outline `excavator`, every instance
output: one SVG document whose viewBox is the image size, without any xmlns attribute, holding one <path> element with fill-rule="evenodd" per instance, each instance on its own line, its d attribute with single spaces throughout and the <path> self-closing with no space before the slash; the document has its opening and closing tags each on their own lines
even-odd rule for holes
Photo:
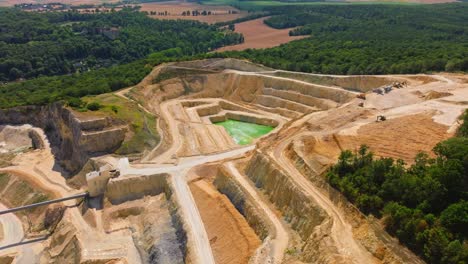
<svg viewBox="0 0 468 264">
<path fill-rule="evenodd" d="M 386 117 L 382 115 L 378 115 L 376 121 L 377 122 L 382 121 L 386 121 Z"/>
</svg>

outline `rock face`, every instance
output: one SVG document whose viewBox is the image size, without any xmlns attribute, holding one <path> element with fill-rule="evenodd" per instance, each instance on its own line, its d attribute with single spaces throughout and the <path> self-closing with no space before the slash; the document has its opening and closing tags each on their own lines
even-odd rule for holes
<svg viewBox="0 0 468 264">
<path fill-rule="evenodd" d="M 253 229 L 260 239 L 264 240 L 268 236 L 269 232 L 273 232 L 273 230 L 269 227 L 267 222 L 254 205 L 249 199 L 249 197 L 245 195 L 237 183 L 223 170 L 219 170 L 214 182 L 215 186 L 220 192 L 228 197 L 231 202 L 235 207 L 245 218 L 249 224 Z"/>
<path fill-rule="evenodd" d="M 148 213 L 143 219 L 144 232 L 141 239 L 146 246 L 147 258 L 148 263 L 175 264 L 183 264 L 186 256 L 186 248 L 187 238 L 181 222 L 175 211 L 169 209 L 169 214 L 159 215 L 155 213 Z"/>
<path fill-rule="evenodd" d="M 113 206 L 104 209 L 104 213 L 106 221 L 105 226 L 106 230 L 118 229 L 123 225 L 131 226 L 134 231 L 133 238 L 137 240 L 136 246 L 144 263 L 179 264 L 186 263 L 187 255 L 187 235 L 183 226 L 183 222 L 171 197 L 172 192 L 168 184 L 168 174 L 153 175 L 133 177 L 128 175 L 125 177 L 119 177 L 111 179 L 108 184 L 105 196 Z"/>
<path fill-rule="evenodd" d="M 261 67 L 256 68 L 246 62 L 235 60 L 212 60 L 190 63 L 180 63 L 171 66 L 166 65 L 160 66 L 160 72 L 169 71 L 174 73 L 171 78 L 159 81 L 156 77 L 151 85 L 141 85 L 131 91 L 133 97 L 142 101 L 145 107 L 151 111 L 158 113 L 158 107 L 161 102 L 177 98 L 223 98 L 237 103 L 254 104 L 262 110 L 283 115 L 287 117 L 295 118 L 308 113 L 333 108 L 348 102 L 357 96 L 353 90 L 365 89 L 364 85 L 366 77 L 358 77 L 343 80 L 351 83 L 346 90 L 336 85 L 344 81 L 335 76 L 330 80 L 315 76 L 283 76 L 273 71 Z M 203 115 L 216 111 L 216 108 L 206 108 L 199 113 Z M 377 78 L 376 84 L 389 82 L 381 78 Z M 189 68 L 188 67 L 203 66 L 203 72 L 198 68 Z M 185 74 L 188 70 L 190 74 Z"/>
<path fill-rule="evenodd" d="M 14 125 L 27 124 L 42 128 L 45 132 L 51 145 L 52 151 L 60 166 L 72 174 L 77 173 L 90 157 L 110 153 L 116 150 L 124 140 L 127 129 L 124 125 L 115 126 L 109 118 L 100 118 L 83 120 L 79 118 L 70 110 L 64 107 L 59 103 L 54 103 L 46 106 L 29 106 L 0 110 L 0 124 L 12 124 Z"/>
<path fill-rule="evenodd" d="M 169 176 L 168 174 L 163 174 L 159 175 L 142 176 L 134 177 L 120 177 L 113 179 L 109 181 L 105 195 L 111 202 L 115 204 L 130 200 L 138 199 L 143 197 L 146 195 L 157 195 L 163 193 L 170 195 L 170 189 L 167 180 Z"/>
<path fill-rule="evenodd" d="M 339 254 L 337 249 L 329 235 L 332 224 L 331 220 L 319 205 L 315 204 L 312 198 L 308 196 L 299 189 L 286 174 L 281 171 L 277 165 L 261 152 L 256 152 L 250 161 L 246 168 L 246 175 L 254 182 L 257 187 L 265 190 L 270 200 L 282 213 L 285 219 L 298 234 L 304 243 L 302 250 L 303 253 L 301 257 L 303 261 L 315 263 L 346 263 L 346 260 Z"/>
<path fill-rule="evenodd" d="M 46 251 L 48 254 L 47 258 L 50 259 L 51 263 L 80 263 L 82 258 L 81 251 L 82 246 L 76 236 L 77 232 L 76 228 L 68 221 L 63 221 L 57 226 L 56 230 L 52 236 L 49 246 Z"/>
<path fill-rule="evenodd" d="M 315 74 L 304 73 L 298 72 L 291 72 L 279 70 L 264 74 L 281 77 L 291 78 L 307 82 L 315 83 L 324 85 L 328 85 L 341 87 L 349 90 L 353 90 L 357 91 L 366 92 L 378 87 L 390 84 L 394 82 L 401 82 L 404 80 L 394 77 L 381 76 L 361 75 L 338 76 Z"/>
</svg>

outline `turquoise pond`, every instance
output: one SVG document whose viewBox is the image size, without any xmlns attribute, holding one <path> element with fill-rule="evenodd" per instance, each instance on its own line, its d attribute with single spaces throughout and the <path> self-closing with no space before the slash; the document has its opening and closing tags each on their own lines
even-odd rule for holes
<svg viewBox="0 0 468 264">
<path fill-rule="evenodd" d="M 274 127 L 252 123 L 239 121 L 230 119 L 226 120 L 226 121 L 214 123 L 217 125 L 223 126 L 231 137 L 232 137 L 237 144 L 241 145 L 245 145 L 249 144 L 254 140 L 272 131 Z"/>
</svg>

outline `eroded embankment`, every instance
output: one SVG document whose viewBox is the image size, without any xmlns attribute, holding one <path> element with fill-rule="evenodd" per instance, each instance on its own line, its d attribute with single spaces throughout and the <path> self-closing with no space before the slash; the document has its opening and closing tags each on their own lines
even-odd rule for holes
<svg viewBox="0 0 468 264">
<path fill-rule="evenodd" d="M 278 70 L 273 72 L 266 73 L 262 73 L 262 74 L 281 77 L 290 78 L 298 80 L 317 84 L 335 86 L 340 87 L 351 90 L 363 92 L 367 92 L 375 88 L 391 84 L 394 82 L 403 82 L 405 79 L 394 77 L 378 76 L 362 75 L 340 76 L 325 75 L 304 73 L 298 72 L 291 72 Z"/>
<path fill-rule="evenodd" d="M 229 162 L 223 166 L 217 175 L 215 183 L 220 192 L 224 193 L 236 207 L 237 210 L 244 215 L 249 224 L 255 231 L 262 240 L 262 246 L 258 248 L 250 260 L 251 264 L 274 263 L 283 263 L 286 259 L 291 260 L 290 256 L 286 257 L 287 247 L 291 244 L 289 232 L 278 217 L 277 213 L 272 211 L 271 206 L 265 202 L 266 200 L 262 198 L 244 177 L 239 172 L 233 163 Z"/>
<path fill-rule="evenodd" d="M 58 225 L 50 239 L 50 243 L 44 250 L 48 260 L 52 263 L 77 263 L 81 262 L 82 256 L 82 250 L 83 246 L 81 242 L 77 237 L 77 229 L 68 221 L 61 221 Z"/>
<path fill-rule="evenodd" d="M 216 263 L 223 264 L 239 264 L 248 263 L 250 258 L 253 254 L 260 244 L 260 240 L 241 214 L 236 210 L 227 197 L 218 192 L 214 186 L 208 181 L 201 179 L 195 181 L 190 184 L 190 188 L 205 227 L 213 254 Z"/>
<path fill-rule="evenodd" d="M 111 179 L 108 184 L 105 196 L 114 206 L 105 209 L 104 218 L 106 232 L 112 232 L 119 229 L 128 228 L 135 230 L 134 238 L 135 244 L 139 250 L 144 263 L 186 263 L 188 257 L 187 250 L 187 235 L 185 231 L 183 222 L 176 206 L 172 199 L 172 191 L 168 184 L 169 175 L 166 174 L 139 176 L 138 177 L 132 176 Z"/>
<path fill-rule="evenodd" d="M 117 149 L 123 141 L 127 130 L 125 126 L 114 126 L 113 121 L 107 118 L 99 118 L 87 120 L 79 120 L 69 109 L 65 108 L 59 103 L 55 103 L 45 106 L 28 106 L 2 110 L 0 108 L 0 124 L 11 124 L 15 125 L 28 124 L 38 127 L 44 130 L 51 145 L 53 154 L 63 168 L 72 173 L 78 172 L 81 167 L 85 164 L 89 157 L 104 154 L 111 153 Z"/>
<path fill-rule="evenodd" d="M 246 196 L 244 192 L 237 182 L 230 177 L 228 172 L 223 168 L 219 169 L 219 170 L 214 182 L 213 182 L 219 192 L 227 196 L 236 209 L 242 214 L 258 236 L 263 240 L 272 232 L 271 228 L 265 218 L 260 213 L 257 209 L 252 200 L 250 200 L 248 196 Z"/>
</svg>

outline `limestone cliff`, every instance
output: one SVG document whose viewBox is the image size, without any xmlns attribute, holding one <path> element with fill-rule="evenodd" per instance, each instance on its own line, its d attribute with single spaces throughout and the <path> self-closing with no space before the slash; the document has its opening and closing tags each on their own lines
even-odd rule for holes
<svg viewBox="0 0 468 264">
<path fill-rule="evenodd" d="M 246 196 L 239 185 L 233 180 L 225 170 L 220 169 L 215 179 L 214 184 L 219 191 L 227 196 L 231 202 L 236 208 L 246 219 L 248 223 L 259 237 L 263 240 L 268 236 L 268 233 L 274 232 L 272 227 L 270 227 L 266 217 L 260 214 L 260 210 L 258 210 L 250 199 L 250 197 Z"/>
<path fill-rule="evenodd" d="M 133 177 L 129 176 L 116 178 L 109 181 L 105 195 L 113 204 L 117 204 L 125 201 L 137 199 L 144 197 L 146 195 L 157 195 L 162 193 L 166 193 L 166 195 L 170 195 L 171 192 L 167 182 L 168 174 L 159 174 L 161 175 L 156 175 Z"/>
<path fill-rule="evenodd" d="M 8 109 L 0 109 L 0 124 L 12 124 L 14 125 L 27 124 L 42 128 L 45 132 L 51 145 L 52 151 L 59 165 L 72 174 L 80 170 L 89 158 L 94 156 L 111 153 L 117 149 L 124 140 L 127 128 L 122 124 L 116 126 L 115 121 L 107 118 L 87 118 L 89 119 L 78 118 L 70 109 L 66 108 L 60 103 L 54 103 L 46 106 L 27 106 Z"/>
</svg>

